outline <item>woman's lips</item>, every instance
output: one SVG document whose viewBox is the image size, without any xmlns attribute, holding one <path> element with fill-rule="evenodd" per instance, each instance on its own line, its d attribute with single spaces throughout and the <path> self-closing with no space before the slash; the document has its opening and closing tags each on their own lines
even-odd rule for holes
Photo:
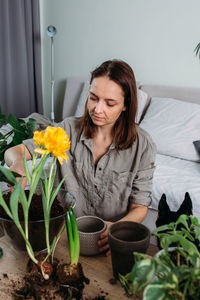
<svg viewBox="0 0 200 300">
<path fill-rule="evenodd" d="M 103 120 L 103 118 L 95 115 L 93 115 L 93 118 L 96 120 Z"/>
</svg>

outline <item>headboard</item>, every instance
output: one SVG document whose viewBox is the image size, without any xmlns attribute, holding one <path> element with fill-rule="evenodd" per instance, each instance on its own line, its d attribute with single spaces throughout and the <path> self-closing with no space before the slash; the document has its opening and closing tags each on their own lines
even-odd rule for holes
<svg viewBox="0 0 200 300">
<path fill-rule="evenodd" d="M 140 83 L 139 88 L 146 92 L 149 96 L 149 100 L 152 97 L 159 97 L 172 98 L 189 102 L 194 103 L 200 104 L 200 88 L 182 87 L 171 86 L 155 85 L 148 85 Z M 66 80 L 66 86 L 64 99 L 63 104 L 62 118 L 70 116 L 74 116 L 78 102 L 80 96 L 85 82 L 89 79 L 86 77 L 68 77 Z"/>
<path fill-rule="evenodd" d="M 172 98 L 179 100 L 200 104 L 200 88 L 183 87 L 173 86 L 153 85 L 140 84 L 140 88 L 148 94 L 150 98 L 153 97 Z"/>
<path fill-rule="evenodd" d="M 85 77 L 68 77 L 66 80 L 66 85 L 65 94 L 64 98 L 63 105 L 62 117 L 63 119 L 70 116 L 73 116 L 75 113 L 78 101 L 83 88 L 84 84 L 87 80 L 87 78 Z"/>
</svg>

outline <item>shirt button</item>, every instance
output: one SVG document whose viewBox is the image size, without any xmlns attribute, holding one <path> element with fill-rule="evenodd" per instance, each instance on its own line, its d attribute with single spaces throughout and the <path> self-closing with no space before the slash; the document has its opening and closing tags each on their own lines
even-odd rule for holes
<svg viewBox="0 0 200 300">
<path fill-rule="evenodd" d="M 103 169 L 100 167 L 99 170 L 100 171 Z"/>
<path fill-rule="evenodd" d="M 95 189 L 97 189 L 97 185 L 95 185 Z"/>
</svg>

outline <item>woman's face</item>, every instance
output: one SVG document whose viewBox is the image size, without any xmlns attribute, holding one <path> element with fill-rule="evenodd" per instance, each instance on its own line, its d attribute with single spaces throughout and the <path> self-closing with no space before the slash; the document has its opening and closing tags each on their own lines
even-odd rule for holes
<svg viewBox="0 0 200 300">
<path fill-rule="evenodd" d="M 89 114 L 94 124 L 98 126 L 108 126 L 113 127 L 115 123 L 119 117 L 122 112 L 126 110 L 124 103 L 124 93 L 122 89 L 118 84 L 111 80 L 106 76 L 94 78 L 91 84 L 88 97 L 87 104 Z"/>
</svg>

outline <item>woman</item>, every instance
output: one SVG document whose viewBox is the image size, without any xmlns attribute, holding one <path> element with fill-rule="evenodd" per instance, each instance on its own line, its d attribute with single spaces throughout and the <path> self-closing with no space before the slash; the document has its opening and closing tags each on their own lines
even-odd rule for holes
<svg viewBox="0 0 200 300">
<path fill-rule="evenodd" d="M 127 63 L 117 60 L 111 60 L 103 63 L 91 73 L 90 87 L 87 101 L 85 107 L 85 112 L 82 118 L 77 118 L 73 117 L 67 118 L 59 125 L 65 129 L 71 141 L 71 148 L 69 152 L 69 163 L 59 166 L 59 176 L 67 175 L 65 182 L 66 189 L 72 193 L 77 200 L 76 211 L 76 216 L 85 215 L 96 215 L 104 219 L 107 223 L 107 229 L 101 236 L 99 242 L 100 251 L 108 250 L 107 237 L 109 225 L 113 222 L 125 220 L 141 222 L 145 219 L 151 199 L 152 182 L 156 149 L 151 137 L 143 130 L 136 125 L 135 120 L 137 109 L 137 89 L 134 74 L 131 68 Z M 6 162 L 11 169 L 23 175 L 23 163 L 24 145 L 19 145 L 6 151 L 5 158 Z M 23 142 L 27 147 L 25 152 L 27 160 L 31 159 L 34 147 L 31 139 Z"/>
</svg>

